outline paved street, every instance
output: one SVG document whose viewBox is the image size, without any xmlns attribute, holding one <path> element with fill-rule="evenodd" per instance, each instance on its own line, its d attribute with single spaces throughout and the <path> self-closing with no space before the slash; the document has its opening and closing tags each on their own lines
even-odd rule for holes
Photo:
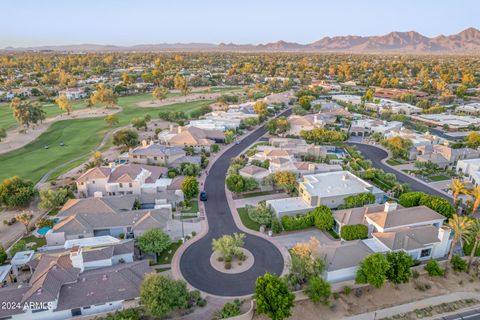
<svg viewBox="0 0 480 320">
<path fill-rule="evenodd" d="M 204 237 L 188 247 L 180 258 L 180 270 L 184 278 L 194 287 L 211 294 L 222 296 L 237 296 L 248 295 L 254 292 L 256 278 L 268 272 L 280 275 L 283 269 L 284 263 L 282 255 L 278 249 L 267 240 L 247 233 L 244 247 L 253 253 L 255 262 L 252 268 L 245 272 L 238 274 L 226 274 L 215 270 L 210 264 L 211 248 L 212 239 L 217 238 L 225 234 L 231 234 L 235 232 L 240 232 L 234 221 L 227 202 L 225 191 L 225 180 L 228 167 L 231 158 L 236 156 L 266 133 L 264 125 L 243 139 L 238 145 L 234 145 L 219 157 L 213 165 L 206 179 L 205 186 L 209 198 L 205 205 L 205 209 L 208 220 L 209 231 Z M 283 115 L 287 115 L 292 112 L 288 110 Z"/>
<path fill-rule="evenodd" d="M 413 191 L 420 191 L 435 196 L 439 196 L 444 198 L 448 198 L 444 193 L 440 192 L 434 188 L 420 182 L 414 179 L 408 175 L 404 173 L 398 171 L 387 165 L 381 162 L 383 159 L 387 158 L 388 154 L 386 151 L 380 148 L 373 145 L 370 145 L 353 142 L 348 142 L 348 144 L 356 146 L 358 150 L 362 153 L 365 158 L 371 160 L 374 168 L 378 168 L 383 170 L 385 172 L 394 174 L 399 182 L 404 183 L 408 183 L 411 187 Z"/>
<path fill-rule="evenodd" d="M 435 320 L 462 320 L 466 319 L 473 320 L 480 320 L 480 308 L 476 308 L 478 309 L 468 310 L 470 311 L 460 312 L 452 315 L 441 317 L 439 317 Z"/>
</svg>

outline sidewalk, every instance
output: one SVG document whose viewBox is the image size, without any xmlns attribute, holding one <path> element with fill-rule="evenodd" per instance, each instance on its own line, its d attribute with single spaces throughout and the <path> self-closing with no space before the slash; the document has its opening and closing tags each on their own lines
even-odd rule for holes
<svg viewBox="0 0 480 320">
<path fill-rule="evenodd" d="M 480 299 L 480 292 L 457 292 L 449 294 L 433 297 L 405 304 L 396 306 L 389 308 L 382 309 L 371 312 L 349 317 L 345 317 L 344 319 L 349 320 L 371 320 L 380 319 L 410 312 L 415 310 L 437 305 L 444 303 L 447 303 L 464 299 Z M 441 317 L 443 315 L 439 315 L 432 317 L 433 319 Z M 461 309 L 454 312 L 457 313 L 461 312 Z"/>
</svg>

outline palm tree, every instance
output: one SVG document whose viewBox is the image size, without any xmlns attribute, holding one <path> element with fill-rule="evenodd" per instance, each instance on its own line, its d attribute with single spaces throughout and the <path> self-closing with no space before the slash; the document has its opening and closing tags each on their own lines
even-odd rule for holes
<svg viewBox="0 0 480 320">
<path fill-rule="evenodd" d="M 457 200 L 459 195 L 462 194 L 466 194 L 468 191 L 465 185 L 461 180 L 457 179 L 453 179 L 452 182 L 450 189 L 452 190 L 453 196 L 453 202 L 455 203 Z"/>
<path fill-rule="evenodd" d="M 455 213 L 452 218 L 449 219 L 448 224 L 454 234 L 450 250 L 448 257 L 448 262 L 446 268 L 447 271 L 454 253 L 457 242 L 460 240 L 461 245 L 463 248 L 463 240 L 468 240 L 473 221 L 469 217 L 459 216 Z"/>
<path fill-rule="evenodd" d="M 473 211 L 474 214 L 480 205 L 480 186 L 477 186 L 468 193 L 474 198 Z"/>
<path fill-rule="evenodd" d="M 473 241 L 473 245 L 470 254 L 468 266 L 469 270 L 471 266 L 477 249 L 480 242 L 480 219 L 475 219 L 472 224 L 470 231 L 470 239 L 468 240 L 471 244 Z"/>
</svg>

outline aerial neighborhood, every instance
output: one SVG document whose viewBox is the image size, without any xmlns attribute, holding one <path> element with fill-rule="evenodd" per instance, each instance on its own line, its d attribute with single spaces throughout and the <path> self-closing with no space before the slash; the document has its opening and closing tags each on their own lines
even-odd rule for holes
<svg viewBox="0 0 480 320">
<path fill-rule="evenodd" d="M 123 50 L 114 46 L 105 50 L 88 48 L 0 50 L 0 246 L 0 318 L 25 320 L 96 319 L 312 319 L 321 314 L 324 319 L 428 319 L 480 305 L 480 61 L 473 56 L 447 55 L 339 54 L 313 46 L 297 52 L 282 41 L 274 44 L 240 46 L 221 43 L 210 52 L 204 44 L 191 44 L 158 51 L 141 46 Z M 458 39 L 480 39 L 480 31 L 472 28 L 461 32 Z"/>
</svg>

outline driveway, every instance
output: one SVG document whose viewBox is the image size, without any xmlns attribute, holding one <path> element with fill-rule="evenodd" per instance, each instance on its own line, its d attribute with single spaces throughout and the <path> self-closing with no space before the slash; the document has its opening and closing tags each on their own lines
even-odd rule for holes
<svg viewBox="0 0 480 320">
<path fill-rule="evenodd" d="M 309 241 L 310 237 L 314 237 L 320 241 L 320 246 L 329 245 L 337 245 L 341 242 L 336 240 L 331 239 L 323 232 L 315 228 L 311 229 L 297 232 L 293 232 L 288 234 L 277 236 L 274 237 L 275 240 L 284 246 L 288 249 L 290 249 L 294 246 L 299 242 L 304 242 Z"/>
<path fill-rule="evenodd" d="M 234 145 L 223 153 L 213 164 L 205 181 L 205 188 L 209 197 L 205 204 L 205 210 L 208 221 L 208 233 L 201 239 L 188 246 L 180 258 L 180 271 L 185 280 L 194 287 L 204 292 L 220 296 L 242 296 L 254 293 L 256 279 L 267 272 L 279 275 L 283 272 L 284 262 L 282 254 L 272 243 L 265 239 L 251 234 L 246 234 L 245 246 L 254 256 L 254 265 L 247 271 L 237 274 L 228 274 L 217 271 L 210 265 L 210 258 L 212 254 L 212 240 L 226 234 L 231 234 L 235 232 L 241 232 L 235 223 L 227 201 L 225 190 L 225 180 L 228 167 L 231 158 L 236 156 L 266 133 L 265 127 L 262 126 L 243 139 L 238 145 Z M 288 116 L 292 110 L 287 110 L 282 115 Z"/>
</svg>

